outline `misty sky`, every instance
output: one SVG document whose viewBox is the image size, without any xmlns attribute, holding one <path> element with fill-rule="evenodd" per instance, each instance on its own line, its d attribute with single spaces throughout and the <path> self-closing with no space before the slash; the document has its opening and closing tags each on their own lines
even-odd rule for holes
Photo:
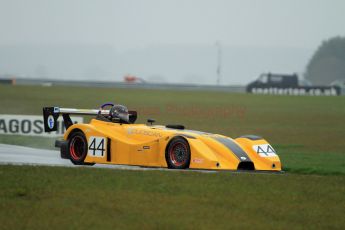
<svg viewBox="0 0 345 230">
<path fill-rule="evenodd" d="M 324 39 L 339 35 L 345 36 L 345 0 L 191 0 L 92 0 L 4 0 L 0 0 L 0 46 L 21 45 L 59 45 L 63 44 L 104 45 L 111 47 L 118 52 L 124 52 L 127 56 L 129 51 L 147 50 L 151 47 L 178 46 L 178 45 L 195 47 L 202 46 L 213 47 L 216 41 L 220 41 L 223 47 L 266 48 L 270 49 L 279 48 L 305 50 L 302 63 L 291 71 L 303 71 L 303 66 L 307 63 L 310 52 L 315 50 Z M 146 69 L 142 74 L 161 74 Z M 226 73 L 226 57 L 223 64 Z M 116 68 L 121 69 L 126 70 L 122 65 Z M 283 69 L 280 71 L 290 71 L 290 69 Z"/>
</svg>

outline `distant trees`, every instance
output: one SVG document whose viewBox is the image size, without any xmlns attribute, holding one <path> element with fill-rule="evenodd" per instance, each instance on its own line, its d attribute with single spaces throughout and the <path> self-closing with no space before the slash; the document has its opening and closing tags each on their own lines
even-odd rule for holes
<svg viewBox="0 0 345 230">
<path fill-rule="evenodd" d="M 328 84 L 335 80 L 341 79 L 345 79 L 345 37 L 335 37 L 328 40 L 324 41 L 312 57 L 306 69 L 305 78 L 310 81 L 314 84 Z"/>
</svg>

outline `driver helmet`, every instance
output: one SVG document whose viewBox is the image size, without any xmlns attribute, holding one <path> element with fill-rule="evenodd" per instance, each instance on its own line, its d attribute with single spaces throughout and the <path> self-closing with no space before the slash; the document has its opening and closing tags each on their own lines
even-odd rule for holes
<svg viewBox="0 0 345 230">
<path fill-rule="evenodd" d="M 122 122 L 129 123 L 129 113 L 127 107 L 122 105 L 114 105 L 110 110 L 110 115 L 112 119 L 119 120 L 119 122 Z"/>
</svg>

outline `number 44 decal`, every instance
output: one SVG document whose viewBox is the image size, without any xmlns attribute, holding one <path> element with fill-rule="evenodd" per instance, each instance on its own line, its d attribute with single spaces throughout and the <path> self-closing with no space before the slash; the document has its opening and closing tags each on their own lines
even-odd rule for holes
<svg viewBox="0 0 345 230">
<path fill-rule="evenodd" d="M 256 153 L 262 157 L 272 157 L 277 156 L 275 151 L 271 145 L 267 144 L 263 144 L 259 145 L 254 145 L 253 148 Z"/>
<path fill-rule="evenodd" d="M 106 156 L 106 153 L 107 139 L 103 137 L 99 137 L 91 136 L 89 139 L 88 144 L 89 142 L 88 150 L 88 154 L 89 156 L 98 157 L 102 157 Z"/>
</svg>

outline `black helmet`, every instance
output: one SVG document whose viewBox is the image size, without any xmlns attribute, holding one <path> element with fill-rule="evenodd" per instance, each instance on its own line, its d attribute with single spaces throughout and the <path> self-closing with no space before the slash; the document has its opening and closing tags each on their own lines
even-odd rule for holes
<svg viewBox="0 0 345 230">
<path fill-rule="evenodd" d="M 110 109 L 110 113 L 111 119 L 114 119 L 118 121 L 118 122 L 122 122 L 129 123 L 129 115 L 127 107 L 126 107 L 122 105 L 115 105 Z"/>
</svg>

